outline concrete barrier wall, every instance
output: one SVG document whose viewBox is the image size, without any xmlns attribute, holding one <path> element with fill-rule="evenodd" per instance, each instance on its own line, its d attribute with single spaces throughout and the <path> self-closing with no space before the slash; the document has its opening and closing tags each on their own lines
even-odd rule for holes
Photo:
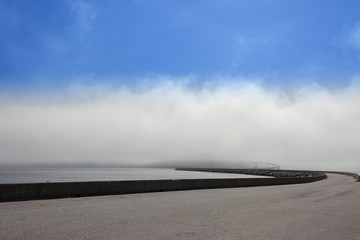
<svg viewBox="0 0 360 240">
<path fill-rule="evenodd" d="M 50 183 L 38 183 L 16 184 L 0 184 L 0 201 L 15 201 L 41 199 L 47 199 L 73 197 L 126 194 L 139 193 L 169 191 L 218 188 L 226 188 L 243 187 L 260 186 L 277 185 L 292 184 L 307 183 L 317 181 L 326 178 L 325 174 L 320 176 L 297 178 L 260 178 L 218 179 L 194 179 L 172 180 L 151 180 L 129 181 L 109 181 L 87 182 L 72 182 Z"/>
</svg>

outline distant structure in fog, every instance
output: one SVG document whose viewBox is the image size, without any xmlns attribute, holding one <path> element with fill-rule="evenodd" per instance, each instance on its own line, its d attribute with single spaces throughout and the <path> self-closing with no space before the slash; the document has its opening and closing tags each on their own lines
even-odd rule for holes
<svg viewBox="0 0 360 240">
<path fill-rule="evenodd" d="M 259 162 L 242 162 L 243 168 L 254 169 L 265 169 L 278 170 L 280 169 L 280 165 L 271 163 Z"/>
</svg>

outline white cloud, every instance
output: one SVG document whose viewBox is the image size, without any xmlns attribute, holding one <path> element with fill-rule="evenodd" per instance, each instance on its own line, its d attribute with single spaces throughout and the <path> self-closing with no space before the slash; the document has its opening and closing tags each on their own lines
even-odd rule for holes
<svg viewBox="0 0 360 240">
<path fill-rule="evenodd" d="M 191 89 L 185 84 L 179 84 L 170 80 L 135 91 L 125 88 L 105 88 L 77 87 L 50 99 L 44 96 L 35 100 L 28 97 L 21 101 L 7 98 L 0 101 L 0 164 L 22 163 L 26 164 L 43 163 L 75 164 L 79 163 L 122 164 L 149 164 L 162 162 L 167 164 L 192 163 L 204 161 L 215 161 L 221 166 L 236 167 L 239 162 L 256 161 L 278 163 L 284 168 L 359 169 L 360 147 L 360 86 L 355 84 L 345 89 L 333 92 L 317 87 L 309 87 L 298 90 L 291 97 L 280 91 L 266 89 L 256 84 L 228 82 L 210 85 L 197 90 Z"/>
<path fill-rule="evenodd" d="M 359 51 L 360 51 L 360 22 L 357 22 L 353 28 L 350 32 L 349 41 L 352 46 Z"/>
<path fill-rule="evenodd" d="M 234 68 L 238 67 L 239 64 L 244 62 L 246 61 L 254 55 L 262 51 L 268 47 L 273 41 L 272 37 L 269 36 L 253 37 L 237 36 L 232 40 L 234 41 L 233 50 L 233 57 L 231 65 Z"/>
<path fill-rule="evenodd" d="M 83 0 L 78 0 L 74 1 L 71 1 L 71 9 L 74 14 L 75 19 L 74 26 L 74 30 L 78 38 L 81 39 L 85 38 L 93 29 L 95 21 L 98 15 L 98 12 L 93 5 Z"/>
</svg>

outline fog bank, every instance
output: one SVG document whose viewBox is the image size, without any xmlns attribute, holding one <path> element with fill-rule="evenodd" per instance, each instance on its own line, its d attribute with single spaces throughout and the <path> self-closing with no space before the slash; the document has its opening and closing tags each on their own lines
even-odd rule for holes
<svg viewBox="0 0 360 240">
<path fill-rule="evenodd" d="M 225 82 L 217 84 L 207 84 L 198 88 L 191 87 L 187 84 L 179 84 L 169 81 L 133 90 L 123 87 L 116 88 L 77 86 L 53 95 L 27 96 L 20 98 L 13 96 L 3 96 L 0 101 L 0 165 L 80 165 L 96 166 L 100 165 L 143 166 L 199 166 L 206 165 L 230 167 L 237 167 L 242 162 L 269 162 L 279 164 L 283 168 L 326 169 L 359 169 L 360 147 L 360 86 L 355 84 L 339 91 L 331 91 L 315 86 L 304 87 L 290 93 L 266 88 L 256 84 Z"/>
</svg>

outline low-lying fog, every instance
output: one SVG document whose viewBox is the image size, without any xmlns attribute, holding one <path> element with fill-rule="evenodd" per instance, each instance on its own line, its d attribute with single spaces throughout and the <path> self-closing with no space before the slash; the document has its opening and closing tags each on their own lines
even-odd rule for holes
<svg viewBox="0 0 360 240">
<path fill-rule="evenodd" d="M 355 84 L 341 90 L 332 91 L 315 86 L 306 86 L 294 91 L 282 91 L 263 87 L 259 84 L 224 82 L 217 84 L 206 84 L 201 87 L 192 87 L 185 83 L 179 84 L 172 81 L 164 81 L 154 85 L 145 85 L 135 90 L 123 87 L 116 88 L 92 86 L 88 87 L 74 86 L 64 91 L 48 94 L 18 96 L 2 93 L 0 101 L 0 165 L 33 165 L 132 166 L 198 166 L 237 167 L 242 162 L 267 162 L 279 164 L 283 168 L 326 169 L 359 169 L 360 151 L 360 86 Z"/>
</svg>

